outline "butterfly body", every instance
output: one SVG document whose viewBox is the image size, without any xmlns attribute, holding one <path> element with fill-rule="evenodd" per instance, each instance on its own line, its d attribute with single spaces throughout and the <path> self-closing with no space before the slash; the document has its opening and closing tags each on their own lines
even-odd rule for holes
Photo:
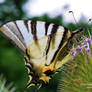
<svg viewBox="0 0 92 92">
<path fill-rule="evenodd" d="M 40 81 L 43 81 L 45 84 L 49 82 L 49 79 L 51 79 L 52 75 L 56 73 L 61 66 L 62 68 L 62 65 L 69 61 L 72 57 L 70 54 L 71 49 L 73 45 L 73 44 L 78 42 L 77 40 L 78 38 L 76 37 L 80 37 L 83 30 L 84 29 L 79 29 L 79 30 L 73 33 L 71 32 L 66 28 L 62 26 L 56 25 L 52 23 L 43 22 L 39 21 L 22 20 L 19 20 L 15 21 L 9 22 L 0 27 L 0 32 L 4 34 L 8 39 L 12 40 L 15 45 L 24 53 L 25 63 L 26 67 L 28 68 L 28 72 L 30 79 L 28 84 L 27 87 L 31 86 L 32 84 L 36 84 L 35 85 L 40 83 Z"/>
</svg>

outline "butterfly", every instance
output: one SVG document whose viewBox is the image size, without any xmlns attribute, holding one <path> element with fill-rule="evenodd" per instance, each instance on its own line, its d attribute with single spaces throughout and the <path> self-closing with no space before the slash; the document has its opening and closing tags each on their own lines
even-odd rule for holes
<svg viewBox="0 0 92 92">
<path fill-rule="evenodd" d="M 30 87 L 32 85 L 37 85 L 41 83 L 44 84 L 48 84 L 50 79 L 51 79 L 54 74 L 67 62 L 72 58 L 71 51 L 73 45 L 75 45 L 76 46 L 79 41 L 80 41 L 82 32 L 83 32 L 83 28 L 80 28 L 73 32 L 70 31 L 65 27 L 51 23 L 41 21 L 25 20 L 15 20 L 17 21 L 12 21 L 5 24 L 0 27 L 0 32 L 13 42 L 20 50 L 24 55 L 25 62 L 25 66 L 26 66 L 28 70 L 28 74 L 30 79 L 26 87 Z"/>
</svg>

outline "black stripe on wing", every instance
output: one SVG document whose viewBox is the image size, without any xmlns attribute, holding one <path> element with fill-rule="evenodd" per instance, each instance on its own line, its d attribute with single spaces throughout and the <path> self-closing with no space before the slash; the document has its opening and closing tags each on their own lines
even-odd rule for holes
<svg viewBox="0 0 92 92">
<path fill-rule="evenodd" d="M 54 24 L 52 28 L 51 33 L 48 38 L 47 42 L 46 51 L 46 56 L 48 53 L 50 48 L 51 40 L 54 46 L 55 37 L 55 33 L 57 32 L 58 27 L 59 26 Z"/>
<path fill-rule="evenodd" d="M 53 27 L 51 32 L 52 36 L 51 34 L 52 38 L 51 36 L 52 40 L 52 42 L 53 46 L 52 44 L 53 48 L 55 43 L 55 38 L 56 34 L 55 34 L 57 31 L 59 26 L 57 25 L 53 25 Z"/>
<path fill-rule="evenodd" d="M 27 29 L 28 33 L 29 31 L 28 24 L 28 20 L 24 20 L 24 24 Z"/>
<path fill-rule="evenodd" d="M 37 37 L 37 33 L 36 35 L 37 31 L 36 33 L 37 29 L 36 28 L 37 21 L 32 20 L 31 23 L 31 33 L 33 34 L 33 38 L 36 43 Z"/>
<path fill-rule="evenodd" d="M 60 43 L 54 55 L 53 56 L 52 61 L 51 59 L 51 64 L 53 62 L 56 57 L 56 55 L 57 55 L 59 51 L 62 47 L 67 37 L 66 38 L 68 31 L 68 29 L 66 28 L 64 28 L 63 38 L 62 38 Z"/>
<path fill-rule="evenodd" d="M 24 38 L 21 32 L 21 31 L 18 26 L 16 22 L 17 21 L 14 21 L 15 25 L 19 32 L 23 40 L 24 40 Z"/>
<path fill-rule="evenodd" d="M 48 28 L 50 24 L 49 22 L 45 22 L 45 35 L 47 35 L 48 29 Z"/>
</svg>

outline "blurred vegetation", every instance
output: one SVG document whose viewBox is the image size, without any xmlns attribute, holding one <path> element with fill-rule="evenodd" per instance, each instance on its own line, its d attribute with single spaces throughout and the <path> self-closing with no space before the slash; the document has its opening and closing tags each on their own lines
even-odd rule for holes
<svg viewBox="0 0 92 92">
<path fill-rule="evenodd" d="M 16 89 L 16 91 L 14 92 L 23 92 L 24 88 L 26 85 L 29 78 L 28 77 L 27 69 L 26 69 L 24 64 L 23 55 L 20 51 L 16 49 L 17 48 L 13 46 L 15 45 L 12 45 L 11 41 L 10 41 L 4 37 L 0 34 L 0 74 L 2 74 L 6 77 L 7 83 L 9 83 L 13 82 Z M 24 12 L 22 6 L 23 8 L 23 5 L 28 1 L 26 0 L 6 0 L 2 3 L 0 3 L 0 25 L 1 25 L 9 21 L 15 20 L 26 19 L 39 20 L 51 22 L 56 23 L 54 24 L 64 25 L 63 20 L 62 21 L 63 17 L 62 15 L 61 17 L 61 15 L 54 18 L 53 19 L 51 18 L 46 14 L 40 17 L 38 17 L 28 18 L 26 12 Z M 50 82 L 49 86 L 45 87 L 40 89 L 40 92 L 56 92 L 57 88 L 58 80 L 61 77 L 60 74 L 56 74 Z M 66 25 L 70 30 L 74 30 L 81 26 L 85 25 L 81 22 L 79 25 L 79 26 L 74 25 L 76 24 L 70 23 Z M 27 89 L 27 92 L 30 92 L 31 89 L 31 92 L 35 92 L 35 91 L 37 87 L 31 87 Z"/>
<path fill-rule="evenodd" d="M 6 80 L 7 81 L 2 74 L 1 76 L 0 74 L 0 92 L 15 92 L 16 89 L 13 87 L 13 83 L 6 84 Z"/>
</svg>

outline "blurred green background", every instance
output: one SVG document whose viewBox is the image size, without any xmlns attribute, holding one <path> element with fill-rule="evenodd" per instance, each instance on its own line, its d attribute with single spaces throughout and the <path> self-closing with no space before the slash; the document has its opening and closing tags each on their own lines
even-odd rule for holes
<svg viewBox="0 0 92 92">
<path fill-rule="evenodd" d="M 3 74 L 7 81 L 7 84 L 13 82 L 15 89 L 16 87 L 16 92 L 23 92 L 24 88 L 26 85 L 29 78 L 28 77 L 27 69 L 26 68 L 24 64 L 23 54 L 21 53 L 20 52 L 14 45 L 12 45 L 11 41 L 10 41 L 7 39 L 1 34 L 0 35 L 0 75 Z M 79 26 L 83 26 L 83 24 L 81 21 L 80 24 L 78 26 L 72 23 L 64 24 L 62 18 L 63 20 L 63 16 L 62 15 L 58 15 L 58 16 L 52 19 L 53 18 L 51 18 L 46 14 L 43 15 L 39 17 L 35 17 L 29 18 L 27 16 L 26 11 L 23 10 L 23 5 L 28 1 L 26 0 L 5 0 L 5 2 L 1 3 L 0 4 L 0 25 L 1 25 L 9 21 L 16 20 L 24 19 L 28 20 L 29 19 L 36 20 L 40 20 L 50 22 L 68 27 L 70 30 L 74 30 L 78 28 Z M 50 84 L 46 87 L 41 88 L 39 92 L 56 92 L 58 83 L 61 76 L 61 73 L 59 73 L 55 75 L 51 81 L 50 79 Z M 26 90 L 26 92 L 35 92 L 37 88 L 36 85 L 35 87 L 31 87 Z"/>
</svg>

